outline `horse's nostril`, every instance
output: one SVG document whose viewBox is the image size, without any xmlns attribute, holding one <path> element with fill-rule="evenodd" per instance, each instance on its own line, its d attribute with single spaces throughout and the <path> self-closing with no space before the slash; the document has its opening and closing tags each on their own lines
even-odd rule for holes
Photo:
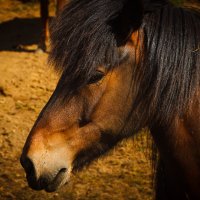
<svg viewBox="0 0 200 200">
<path fill-rule="evenodd" d="M 20 160 L 22 166 L 25 170 L 26 173 L 30 175 L 33 175 L 35 170 L 34 171 L 34 166 L 31 160 L 27 157 L 23 158 L 25 157 L 21 157 Z"/>
</svg>

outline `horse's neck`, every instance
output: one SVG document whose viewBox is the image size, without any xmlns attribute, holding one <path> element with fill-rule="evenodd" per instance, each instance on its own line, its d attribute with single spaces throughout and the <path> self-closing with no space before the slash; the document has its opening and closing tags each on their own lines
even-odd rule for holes
<svg viewBox="0 0 200 200">
<path fill-rule="evenodd" d="M 180 195 L 175 199 L 181 199 L 185 194 L 185 198 L 196 200 L 196 199 L 200 199 L 200 141 L 200 96 L 199 92 L 194 95 L 193 99 L 191 99 L 190 104 L 182 117 L 177 117 L 174 122 L 172 126 L 163 128 L 159 127 L 154 127 L 151 131 L 155 141 L 158 147 L 162 160 L 164 164 L 165 178 L 167 182 L 166 192 L 170 195 Z"/>
</svg>

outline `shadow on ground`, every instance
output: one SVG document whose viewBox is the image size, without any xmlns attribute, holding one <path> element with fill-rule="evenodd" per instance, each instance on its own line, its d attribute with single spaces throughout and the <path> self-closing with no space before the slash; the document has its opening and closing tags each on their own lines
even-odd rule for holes
<svg viewBox="0 0 200 200">
<path fill-rule="evenodd" d="M 21 49 L 21 47 L 31 45 L 37 45 L 39 42 L 39 40 L 42 28 L 41 22 L 40 18 L 14 18 L 13 20 L 7 21 L 0 24 L 0 51 L 16 51 Z"/>
</svg>

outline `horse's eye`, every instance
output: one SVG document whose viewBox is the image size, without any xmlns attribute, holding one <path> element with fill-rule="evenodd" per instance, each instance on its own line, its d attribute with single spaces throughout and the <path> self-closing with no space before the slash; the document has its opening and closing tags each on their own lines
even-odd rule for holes
<svg viewBox="0 0 200 200">
<path fill-rule="evenodd" d="M 96 83 L 101 80 L 104 76 L 105 74 L 104 73 L 100 71 L 96 71 L 94 75 L 92 76 L 88 82 L 88 84 L 91 84 Z"/>
</svg>

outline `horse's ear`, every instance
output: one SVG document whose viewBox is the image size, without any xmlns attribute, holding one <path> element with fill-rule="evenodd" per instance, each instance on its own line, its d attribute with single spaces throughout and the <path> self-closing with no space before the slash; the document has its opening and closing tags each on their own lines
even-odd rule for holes
<svg viewBox="0 0 200 200">
<path fill-rule="evenodd" d="M 114 33 L 117 40 L 118 46 L 124 45 L 129 38 L 132 32 L 133 32 L 138 29 L 142 23 L 143 15 L 143 0 L 124 0 L 124 4 L 122 9 L 119 13 L 111 22 L 112 29 Z"/>
</svg>

